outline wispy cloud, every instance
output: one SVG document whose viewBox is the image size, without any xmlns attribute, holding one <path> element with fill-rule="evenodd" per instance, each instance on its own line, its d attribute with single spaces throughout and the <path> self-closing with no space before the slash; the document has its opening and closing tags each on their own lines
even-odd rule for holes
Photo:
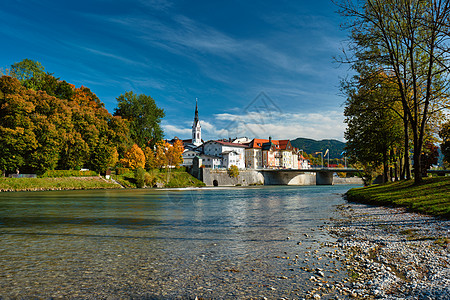
<svg viewBox="0 0 450 300">
<path fill-rule="evenodd" d="M 310 138 L 319 140 L 324 139 L 335 139 L 343 141 L 344 139 L 343 133 L 345 130 L 344 118 L 342 112 L 338 111 L 327 111 L 318 113 L 286 113 L 275 116 L 267 112 L 252 112 L 245 114 L 234 114 L 228 113 L 216 114 L 212 120 L 206 121 L 201 121 L 203 138 L 208 139 L 231 138 L 245 136 L 251 138 L 267 138 L 270 136 L 276 139 L 294 139 L 300 137 Z M 188 138 L 191 133 L 190 127 L 184 128 L 171 125 L 163 125 L 168 137 L 178 134 Z"/>
</svg>

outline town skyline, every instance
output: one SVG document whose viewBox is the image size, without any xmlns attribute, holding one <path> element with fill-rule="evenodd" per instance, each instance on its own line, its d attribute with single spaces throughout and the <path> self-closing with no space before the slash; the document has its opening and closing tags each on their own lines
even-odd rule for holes
<svg viewBox="0 0 450 300">
<path fill-rule="evenodd" d="M 6 68 L 26 57 L 38 61 L 51 73 L 78 86 L 83 84 L 92 90 L 112 113 L 117 104 L 116 98 L 127 91 L 151 96 L 167 114 L 161 123 L 167 138 L 189 136 L 195 99 L 198 98 L 204 138 L 209 139 L 226 136 L 229 124 L 244 125 L 244 133 L 238 135 L 273 136 L 290 139 L 297 137 L 344 140 L 343 105 L 344 99 L 339 94 L 339 80 L 349 71 L 333 63 L 333 57 L 340 54 L 340 45 L 346 34 L 339 29 L 340 20 L 331 1 L 317 1 L 313 3 L 274 3 L 270 1 L 260 2 L 258 6 L 236 2 L 219 3 L 191 2 L 150 1 L 112 2 L 106 7 L 99 1 L 80 1 L 75 8 L 56 1 L 29 2 L 25 7 L 19 0 L 6 3 L 0 9 L 1 22 L 0 37 L 7 42 L 0 52 L 0 66 Z M 263 91 L 280 109 L 280 114 L 272 118 L 267 118 L 268 111 L 244 111 Z M 262 127 L 257 123 L 244 123 L 235 121 L 263 119 L 266 126 Z"/>
</svg>

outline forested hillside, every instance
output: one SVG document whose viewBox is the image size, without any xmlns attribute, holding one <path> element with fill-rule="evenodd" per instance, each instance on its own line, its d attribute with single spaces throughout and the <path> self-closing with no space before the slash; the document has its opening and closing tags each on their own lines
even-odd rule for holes
<svg viewBox="0 0 450 300">
<path fill-rule="evenodd" d="M 341 154 L 344 150 L 346 144 L 337 140 L 323 140 L 319 141 L 311 139 L 303 138 L 298 138 L 291 141 L 292 146 L 301 149 L 305 152 L 309 154 L 313 154 L 317 152 L 321 152 L 325 153 L 328 148 L 330 152 L 330 158 L 342 158 Z"/>
</svg>

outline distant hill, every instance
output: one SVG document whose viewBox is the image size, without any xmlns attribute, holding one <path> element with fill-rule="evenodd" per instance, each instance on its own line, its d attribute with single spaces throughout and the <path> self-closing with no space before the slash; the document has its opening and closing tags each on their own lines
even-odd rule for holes
<svg viewBox="0 0 450 300">
<path fill-rule="evenodd" d="M 344 150 L 346 144 L 337 140 L 323 140 L 319 141 L 311 139 L 303 138 L 298 138 L 291 141 L 292 146 L 302 150 L 307 153 L 310 154 L 317 152 L 325 152 L 328 148 L 330 152 L 330 158 L 342 158 L 341 154 Z"/>
</svg>

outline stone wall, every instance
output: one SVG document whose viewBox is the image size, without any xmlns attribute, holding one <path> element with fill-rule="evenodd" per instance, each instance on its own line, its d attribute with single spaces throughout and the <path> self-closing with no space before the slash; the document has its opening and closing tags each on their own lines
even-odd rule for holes
<svg viewBox="0 0 450 300">
<path fill-rule="evenodd" d="M 237 178 L 231 177 L 228 174 L 226 170 L 217 170 L 206 168 L 201 168 L 203 181 L 207 186 L 235 186 L 264 185 L 264 176 L 258 172 L 254 170 L 239 170 L 239 174 Z"/>
<path fill-rule="evenodd" d="M 362 179 L 362 178 L 357 177 L 353 177 L 345 178 L 334 177 L 333 180 L 333 184 L 354 184 L 363 185 L 364 183 Z"/>
</svg>

